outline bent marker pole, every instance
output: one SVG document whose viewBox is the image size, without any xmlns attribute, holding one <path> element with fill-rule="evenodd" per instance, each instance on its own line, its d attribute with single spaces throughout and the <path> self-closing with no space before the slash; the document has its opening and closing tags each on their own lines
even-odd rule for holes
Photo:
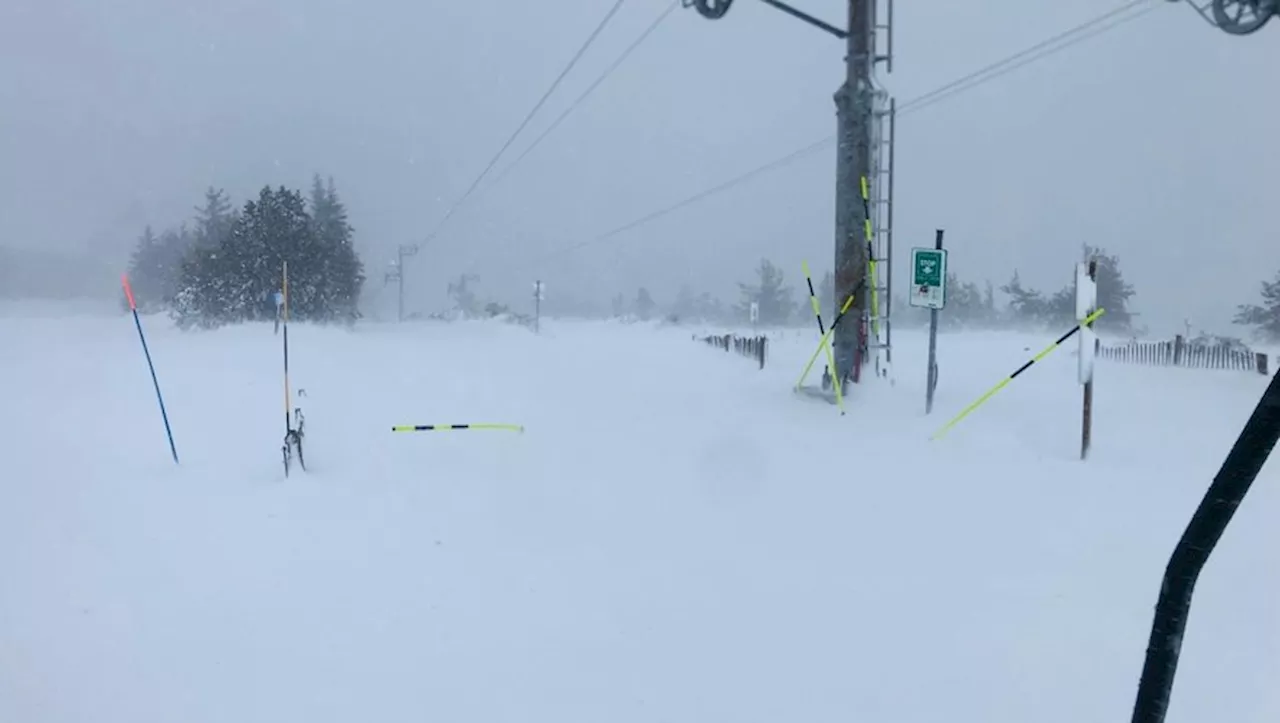
<svg viewBox="0 0 1280 723">
<path fill-rule="evenodd" d="M 806 280 L 811 301 L 811 305 L 816 318 L 820 333 L 820 347 L 826 351 L 827 363 L 833 383 L 837 404 L 841 415 L 846 414 L 843 405 L 841 385 L 835 370 L 834 356 L 830 345 L 827 341 L 827 335 L 821 318 L 820 303 L 816 297 L 809 269 L 807 262 L 802 261 L 802 267 Z M 806 377 L 810 367 L 806 367 L 805 375 Z"/>
<path fill-rule="evenodd" d="M 122 284 L 139 336 L 151 377 L 159 405 L 172 457 L 175 463 L 179 463 L 179 459 L 157 377 L 138 313 L 133 293 L 127 275 L 122 275 Z"/>
<path fill-rule="evenodd" d="M 525 428 L 521 425 L 496 423 L 481 423 L 477 424 L 440 424 L 418 425 L 399 425 L 391 427 L 393 432 L 415 432 L 438 431 L 477 430 L 489 430 L 523 432 Z"/>
<path fill-rule="evenodd" d="M 936 440 L 942 437 L 952 428 L 1010 383 L 1022 373 L 1056 349 L 1065 341 L 1078 332 L 1082 327 L 1092 323 L 1104 313 L 1105 309 L 1098 309 L 1061 336 L 1038 354 L 992 388 L 964 409 L 954 418 L 940 429 L 932 436 L 930 440 Z"/>
<path fill-rule="evenodd" d="M 850 294 L 831 325 L 821 339 L 818 347 L 811 356 L 795 386 L 796 390 L 802 386 L 818 357 L 826 347 L 835 330 L 844 318 L 854 299 L 854 295 Z M 839 376 L 833 366 L 831 371 L 833 378 L 838 378 Z"/>
</svg>

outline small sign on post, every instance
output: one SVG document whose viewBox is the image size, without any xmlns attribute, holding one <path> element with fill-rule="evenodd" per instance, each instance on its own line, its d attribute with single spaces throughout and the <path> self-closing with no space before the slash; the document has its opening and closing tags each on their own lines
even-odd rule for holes
<svg viewBox="0 0 1280 723">
<path fill-rule="evenodd" d="M 911 254 L 911 286 L 909 300 L 911 306 L 940 310 L 946 306 L 946 285 L 947 251 L 943 249 L 913 248 Z"/>
</svg>

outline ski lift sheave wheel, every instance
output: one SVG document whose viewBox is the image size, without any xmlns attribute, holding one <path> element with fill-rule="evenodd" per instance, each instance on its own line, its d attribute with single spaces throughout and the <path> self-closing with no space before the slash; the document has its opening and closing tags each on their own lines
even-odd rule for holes
<svg viewBox="0 0 1280 723">
<path fill-rule="evenodd" d="M 734 0 L 684 0 L 682 4 L 685 7 L 694 7 L 700 15 L 705 18 L 714 20 L 722 18 L 728 11 Z"/>
<path fill-rule="evenodd" d="M 1262 28 L 1280 9 L 1280 0 L 1212 0 L 1211 7 L 1214 22 L 1224 32 L 1234 35 L 1246 35 L 1251 34 Z"/>
</svg>

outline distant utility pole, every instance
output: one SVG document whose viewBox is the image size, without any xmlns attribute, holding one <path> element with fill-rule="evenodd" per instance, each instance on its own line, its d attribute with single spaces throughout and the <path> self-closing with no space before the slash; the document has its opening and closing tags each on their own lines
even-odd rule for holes
<svg viewBox="0 0 1280 723">
<path fill-rule="evenodd" d="M 385 274 L 384 285 L 393 281 L 398 282 L 398 313 L 397 318 L 398 322 L 404 322 L 404 280 L 405 258 L 416 255 L 419 249 L 418 245 L 414 244 L 403 245 L 398 246 L 397 257 L 391 262 L 392 269 Z"/>
<path fill-rule="evenodd" d="M 864 178 L 873 189 L 869 212 L 873 220 L 879 217 L 882 203 L 892 216 L 887 192 L 880 193 L 881 175 L 888 175 L 892 187 L 892 172 L 885 174 L 878 157 L 884 145 L 892 146 L 892 130 L 886 140 L 879 131 L 879 119 L 892 116 L 887 93 L 875 87 L 874 65 L 883 61 L 890 72 L 892 67 L 892 0 L 848 0 L 848 30 L 826 23 L 779 0 L 759 0 L 846 41 L 846 79 L 835 95 L 838 126 L 834 289 L 837 303 L 853 295 L 854 301 L 849 314 L 865 321 L 869 312 L 868 255 L 877 253 L 865 236 L 866 211 L 860 189 Z M 833 333 L 834 361 L 841 379 L 849 378 L 858 359 L 866 324 L 842 324 Z M 682 0 L 684 7 L 693 7 L 704 17 L 715 20 L 724 17 L 734 0 Z M 890 237 L 885 236 L 884 258 L 876 259 L 882 266 L 874 283 L 883 292 L 888 288 Z M 888 35 L 886 55 L 876 55 L 877 33 L 882 30 Z M 890 299 L 884 297 L 876 324 L 885 326 Z M 888 22 L 881 26 L 875 21 L 879 2 L 885 3 Z M 891 223 L 885 233 L 892 234 Z M 883 343 L 887 345 L 887 326 Z M 864 363 L 869 355 L 861 354 Z"/>
<path fill-rule="evenodd" d="M 534 328 L 535 333 L 539 333 L 540 329 L 540 310 L 541 302 L 544 298 L 544 286 L 541 280 L 534 281 L 533 289 L 534 303 L 535 307 Z"/>
</svg>

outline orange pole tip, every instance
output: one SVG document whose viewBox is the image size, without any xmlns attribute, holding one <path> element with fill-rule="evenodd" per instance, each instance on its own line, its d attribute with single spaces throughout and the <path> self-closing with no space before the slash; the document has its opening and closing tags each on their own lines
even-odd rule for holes
<svg viewBox="0 0 1280 723">
<path fill-rule="evenodd" d="M 136 310 L 136 304 L 129 280 L 128 279 L 127 274 L 122 274 L 122 285 L 129 305 L 131 310 Z"/>
</svg>

